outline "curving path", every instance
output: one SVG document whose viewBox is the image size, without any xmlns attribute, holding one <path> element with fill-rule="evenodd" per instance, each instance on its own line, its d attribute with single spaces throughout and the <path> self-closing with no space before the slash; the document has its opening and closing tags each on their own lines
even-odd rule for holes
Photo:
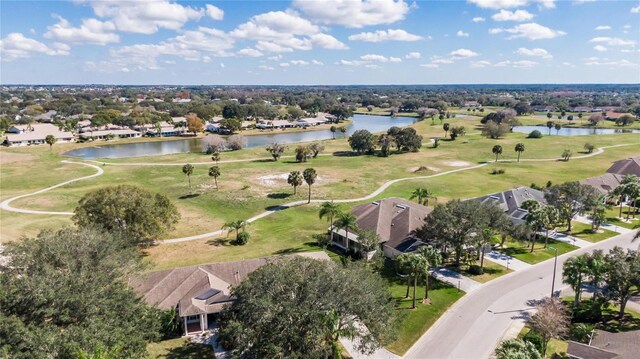
<svg viewBox="0 0 640 359">
<path fill-rule="evenodd" d="M 0 203 L 0 209 L 14 212 L 30 214 L 65 215 L 73 215 L 73 212 L 61 212 L 32 210 L 17 208 L 10 206 L 11 202 L 18 199 L 43 193 L 62 186 L 75 182 L 100 176 L 104 173 L 103 169 L 95 165 L 82 162 L 63 160 L 64 163 L 78 164 L 94 168 L 98 171 L 94 174 L 66 181 L 56 185 L 34 192 L 10 198 Z M 430 175 L 422 176 L 407 177 L 391 180 L 384 183 L 377 189 L 368 195 L 357 198 L 332 200 L 337 203 L 346 203 L 364 201 L 371 199 L 379 195 L 392 185 L 403 181 L 427 179 L 479 168 L 493 163 L 493 161 L 488 161 L 477 165 L 461 168 Z M 156 242 L 160 244 L 165 244 L 176 243 L 219 236 L 226 234 L 227 230 L 218 230 L 197 235 L 163 240 Z M 308 202 L 304 200 L 301 200 L 283 204 L 261 213 L 246 220 L 249 223 L 268 216 L 276 212 L 289 208 L 305 204 Z M 185 163 L 118 163 L 94 161 L 92 160 L 88 162 L 98 163 L 102 165 L 127 166 L 179 166 Z M 579 159 L 591 157 L 604 153 L 605 148 L 609 148 L 627 146 L 636 144 L 620 144 L 609 146 L 601 147 L 592 153 L 574 157 L 572 159 Z M 218 163 L 228 163 L 247 162 L 268 159 L 272 159 L 269 157 L 236 160 L 220 161 Z M 521 162 L 542 162 L 557 161 L 561 158 L 550 158 L 546 159 L 520 159 Z M 328 200 L 311 200 L 312 203 L 320 203 L 325 202 Z M 514 160 L 500 160 L 497 162 L 514 162 Z M 210 162 L 191 163 L 194 164 L 212 164 Z M 331 154 L 321 154 L 321 156 L 331 156 Z M 282 156 L 282 158 L 288 158 L 294 156 Z"/>
<path fill-rule="evenodd" d="M 73 215 L 73 212 L 66 212 L 44 211 L 32 210 L 16 208 L 11 206 L 10 203 L 16 200 L 46 192 L 56 188 L 64 186 L 75 182 L 100 176 L 104 173 L 103 169 L 95 165 L 79 162 L 64 160 L 61 163 L 78 164 L 96 169 L 96 173 L 91 175 L 73 179 L 58 184 L 38 191 L 10 198 L 0 203 L 0 209 L 14 212 L 30 214 L 60 215 Z"/>
</svg>

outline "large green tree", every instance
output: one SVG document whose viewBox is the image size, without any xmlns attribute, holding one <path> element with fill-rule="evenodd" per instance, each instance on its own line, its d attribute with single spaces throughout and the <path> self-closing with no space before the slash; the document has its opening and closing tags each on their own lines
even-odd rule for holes
<svg viewBox="0 0 640 359">
<path fill-rule="evenodd" d="M 563 264 L 563 282 L 570 285 L 575 294 L 574 301 L 574 308 L 577 308 L 578 304 L 579 304 L 582 291 L 582 285 L 589 272 L 589 260 L 588 255 L 585 254 L 570 258 Z"/>
<path fill-rule="evenodd" d="M 579 213 L 583 212 L 589 202 L 589 196 L 593 196 L 597 195 L 596 190 L 592 187 L 587 185 L 583 185 L 576 181 L 577 182 L 566 182 L 562 184 L 552 186 L 545 191 L 545 198 L 549 204 L 557 209 L 562 220 L 564 220 L 567 225 L 567 231 L 571 232 L 572 228 L 572 219 Z"/>
<path fill-rule="evenodd" d="M 517 339 L 511 339 L 501 342 L 495 352 L 496 356 L 495 355 L 496 359 L 539 359 L 543 358 L 533 343 L 515 338 Z"/>
<path fill-rule="evenodd" d="M 238 286 L 232 290 L 232 295 L 238 299 L 222 313 L 221 326 L 221 338 L 224 343 L 232 346 L 234 355 L 245 358 L 323 358 L 339 356 L 339 337 L 346 337 L 355 341 L 359 351 L 366 355 L 393 339 L 395 318 L 394 305 L 386 284 L 380 277 L 359 266 L 342 267 L 331 261 L 323 261 L 295 256 L 274 261 L 253 272 Z M 359 324 L 365 325 L 368 330 L 360 330 Z"/>
<path fill-rule="evenodd" d="M 334 218 L 338 216 L 338 215 L 342 213 L 339 206 L 335 202 L 331 201 L 326 201 L 328 202 L 324 202 L 320 205 L 319 218 L 321 219 L 326 217 L 330 224 L 330 238 L 333 243 L 333 236 Z"/>
<path fill-rule="evenodd" d="M 375 148 L 376 144 L 375 138 L 373 134 L 367 130 L 357 130 L 350 136 L 348 140 L 349 144 L 353 151 L 357 152 L 358 154 L 369 153 L 373 153 Z"/>
<path fill-rule="evenodd" d="M 147 245 L 162 235 L 173 229 L 180 218 L 180 214 L 174 204 L 163 194 L 155 194 L 136 186 L 126 185 L 119 185 L 102 188 L 88 193 L 81 199 L 72 219 L 79 227 L 88 227 L 95 226 L 100 227 L 110 232 L 118 231 L 123 233 L 128 239 L 137 244 Z"/>
<path fill-rule="evenodd" d="M 606 268 L 605 275 L 606 286 L 605 289 L 605 294 L 608 299 L 616 301 L 619 306 L 619 316 L 623 317 L 627 302 L 632 296 L 640 294 L 640 251 L 630 250 L 626 251 L 619 247 L 614 247 L 605 257 Z"/>
<path fill-rule="evenodd" d="M 43 231 L 35 238 L 26 238 L 6 244 L 4 254 L 11 260 L 0 271 L 0 352 L 11 358 L 76 358 L 82 353 L 93 353 L 95 348 L 102 347 L 111 354 L 108 358 L 132 358 L 145 356 L 147 341 L 159 339 L 160 322 L 159 311 L 148 306 L 127 285 L 126 278 L 139 268 L 140 253 L 125 236 L 91 228 L 66 228 L 57 232 Z"/>
</svg>

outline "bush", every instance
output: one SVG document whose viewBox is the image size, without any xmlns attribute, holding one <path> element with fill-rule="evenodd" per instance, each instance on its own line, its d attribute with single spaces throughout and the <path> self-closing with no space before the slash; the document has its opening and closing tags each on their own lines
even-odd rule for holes
<svg viewBox="0 0 640 359">
<path fill-rule="evenodd" d="M 318 246 L 324 249 L 328 248 L 331 244 L 331 240 L 330 236 L 325 233 L 321 234 L 316 234 L 312 235 L 312 238 L 317 242 Z"/>
<path fill-rule="evenodd" d="M 571 340 L 582 343 L 589 343 L 590 338 L 592 333 L 595 328 L 595 326 L 591 324 L 581 323 L 576 323 L 571 326 L 569 335 Z"/>
<path fill-rule="evenodd" d="M 227 146 L 228 146 L 230 150 L 239 150 L 243 148 L 244 146 L 244 137 L 241 135 L 233 135 L 228 138 L 227 142 Z"/>
<path fill-rule="evenodd" d="M 537 139 L 542 138 L 542 133 L 540 131 L 536 130 L 535 130 L 531 132 L 530 132 L 527 138 L 532 138 Z"/>
<path fill-rule="evenodd" d="M 503 169 L 493 169 L 491 172 L 492 175 L 503 174 L 505 173 L 505 170 Z"/>
<path fill-rule="evenodd" d="M 483 273 L 483 269 L 478 265 L 471 265 L 468 270 L 468 272 L 472 275 L 482 275 Z"/>
<path fill-rule="evenodd" d="M 207 154 L 211 154 L 217 152 L 221 152 L 225 149 L 226 145 L 226 140 L 222 137 L 218 135 L 208 135 L 203 138 L 202 142 L 202 146 L 203 150 Z"/>
<path fill-rule="evenodd" d="M 529 331 L 522 339 L 527 342 L 528 342 L 532 343 L 541 353 L 544 349 L 544 344 L 543 339 L 541 335 L 533 331 Z"/>
<path fill-rule="evenodd" d="M 249 242 L 248 241 L 250 237 L 249 233 L 245 232 L 242 232 L 238 234 L 236 241 L 235 241 L 237 245 L 244 245 Z"/>
</svg>

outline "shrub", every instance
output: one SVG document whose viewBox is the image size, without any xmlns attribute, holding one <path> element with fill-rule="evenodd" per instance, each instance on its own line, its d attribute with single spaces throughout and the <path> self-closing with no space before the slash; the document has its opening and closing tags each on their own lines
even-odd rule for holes
<svg viewBox="0 0 640 359">
<path fill-rule="evenodd" d="M 505 170 L 503 169 L 493 169 L 491 172 L 492 175 L 504 174 L 505 172 Z"/>
<path fill-rule="evenodd" d="M 588 343 L 591 337 L 592 332 L 595 328 L 595 326 L 591 324 L 581 323 L 576 323 L 571 326 L 569 335 L 572 340 L 583 343 Z"/>
<path fill-rule="evenodd" d="M 226 142 L 224 138 L 218 135 L 208 135 L 203 138 L 202 142 L 202 146 L 203 150 L 206 154 L 210 154 L 218 152 L 222 152 L 226 146 Z"/>
<path fill-rule="evenodd" d="M 596 147 L 592 144 L 590 143 L 585 143 L 583 148 L 589 153 L 592 153 L 595 148 Z"/>
<path fill-rule="evenodd" d="M 237 245 L 244 245 L 247 243 L 248 243 L 250 237 L 249 233 L 245 232 L 240 232 L 237 237 L 236 241 L 235 241 Z"/>
<path fill-rule="evenodd" d="M 233 135 L 228 138 L 227 143 L 228 146 L 230 150 L 239 150 L 243 148 L 244 146 L 244 137 L 241 135 Z"/>
<path fill-rule="evenodd" d="M 483 274 L 483 269 L 478 265 L 471 265 L 468 270 L 468 272 L 472 275 L 479 275 Z"/>
<path fill-rule="evenodd" d="M 330 236 L 325 233 L 321 234 L 316 234 L 312 235 L 312 238 L 317 242 L 318 246 L 324 249 L 328 248 L 331 243 L 331 239 Z"/>
<path fill-rule="evenodd" d="M 522 339 L 527 342 L 529 342 L 533 344 L 540 352 L 542 352 L 544 348 L 544 343 L 543 339 L 541 335 L 533 331 L 529 331 Z"/>
<path fill-rule="evenodd" d="M 542 134 L 541 132 L 537 130 L 533 130 L 532 133 L 531 131 L 527 137 L 528 138 L 533 138 L 535 139 L 542 138 Z"/>
</svg>

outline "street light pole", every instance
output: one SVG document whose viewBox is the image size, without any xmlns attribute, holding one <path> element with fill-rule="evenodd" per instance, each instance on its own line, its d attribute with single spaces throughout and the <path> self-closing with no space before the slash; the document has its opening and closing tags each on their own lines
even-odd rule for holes
<svg viewBox="0 0 640 359">
<path fill-rule="evenodd" d="M 553 299 L 555 289 L 555 285 L 556 271 L 557 265 L 558 249 L 554 247 L 548 247 L 548 250 L 555 250 L 555 254 L 554 265 L 552 283 L 551 292 L 551 296 Z"/>
</svg>

